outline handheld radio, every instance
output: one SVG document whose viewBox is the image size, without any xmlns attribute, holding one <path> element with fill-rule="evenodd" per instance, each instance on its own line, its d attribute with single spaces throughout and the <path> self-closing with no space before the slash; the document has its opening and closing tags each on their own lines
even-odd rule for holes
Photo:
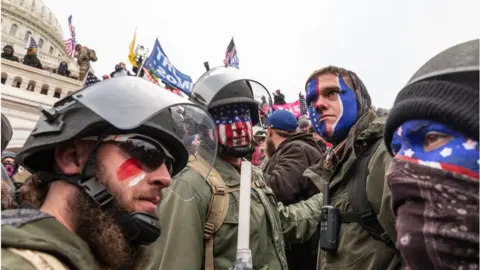
<svg viewBox="0 0 480 270">
<path fill-rule="evenodd" d="M 340 210 L 330 205 L 329 182 L 325 182 L 324 187 L 324 204 L 322 208 L 322 213 L 320 223 L 320 248 L 325 251 L 336 252 L 338 248 L 338 239 L 340 228 Z"/>
</svg>

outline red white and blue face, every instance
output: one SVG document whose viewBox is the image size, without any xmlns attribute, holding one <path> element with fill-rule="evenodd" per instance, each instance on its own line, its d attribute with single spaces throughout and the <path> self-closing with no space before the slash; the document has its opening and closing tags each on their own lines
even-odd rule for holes
<svg viewBox="0 0 480 270">
<path fill-rule="evenodd" d="M 216 130 L 219 143 L 227 147 L 240 147 L 250 145 L 252 138 L 252 126 L 251 113 L 248 104 L 240 103 L 238 104 L 231 104 L 214 108 L 211 110 L 211 114 L 216 124 Z"/>
<path fill-rule="evenodd" d="M 307 83 L 306 92 L 306 100 L 311 121 L 313 127 L 318 134 L 327 139 L 342 140 L 346 137 L 350 129 L 356 122 L 358 113 L 357 110 L 358 106 L 355 91 L 346 84 L 344 78 L 340 75 L 327 73 L 318 76 L 312 79 Z"/>
<path fill-rule="evenodd" d="M 391 148 L 396 158 L 405 160 L 427 166 L 462 175 L 479 181 L 479 145 L 477 141 L 467 137 L 460 132 L 456 131 L 445 125 L 437 122 L 426 120 L 411 120 L 402 124 L 394 134 L 391 145 Z"/>
</svg>

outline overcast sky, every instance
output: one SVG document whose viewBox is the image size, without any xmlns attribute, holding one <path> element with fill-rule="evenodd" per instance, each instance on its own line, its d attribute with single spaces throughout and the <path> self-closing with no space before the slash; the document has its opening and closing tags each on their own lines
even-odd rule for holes
<svg viewBox="0 0 480 270">
<path fill-rule="evenodd" d="M 280 89 L 286 94 L 287 102 L 297 100 L 299 91 L 304 89 L 305 81 L 312 71 L 330 64 L 344 67 L 357 73 L 368 88 L 374 105 L 379 107 L 390 108 L 397 93 L 419 67 L 435 54 L 452 45 L 478 37 L 480 0 L 411 0 L 399 1 L 365 0 L 270 1 L 172 0 L 42 0 L 56 15 L 64 30 L 65 39 L 69 37 L 67 19 L 72 14 L 78 42 L 96 50 L 98 60 L 93 66 L 98 76 L 112 72 L 115 64 L 121 61 L 128 63 L 129 45 L 137 26 L 137 42 L 151 49 L 156 36 L 173 65 L 182 72 L 191 76 L 194 82 L 205 70 L 202 62 L 209 61 L 211 67 L 221 65 L 230 39 L 234 35 L 240 61 L 240 68 L 267 86 L 270 91 Z"/>
</svg>

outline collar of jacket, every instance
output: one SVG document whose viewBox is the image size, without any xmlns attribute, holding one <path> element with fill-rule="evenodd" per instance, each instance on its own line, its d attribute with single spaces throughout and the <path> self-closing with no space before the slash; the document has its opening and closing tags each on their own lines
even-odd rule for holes
<svg viewBox="0 0 480 270">
<path fill-rule="evenodd" d="M 302 141 L 312 146 L 313 147 L 318 148 L 318 146 L 313 138 L 313 134 L 307 133 L 298 133 L 296 134 L 291 136 L 287 138 L 281 143 L 280 142 L 279 146 L 275 149 L 274 154 L 280 151 L 280 149 L 290 142 L 298 140 Z"/>
<path fill-rule="evenodd" d="M 357 157 L 355 151 L 360 148 L 364 147 L 369 143 L 383 136 L 383 130 L 386 117 L 378 117 L 373 111 L 369 111 L 361 116 L 355 125 L 351 129 L 347 138 L 339 144 L 325 153 L 320 161 L 306 170 L 304 176 L 311 179 L 320 190 L 323 190 L 323 179 L 327 179 L 330 180 L 335 174 L 336 169 L 343 167 L 342 171 L 346 172 L 351 165 L 356 161 Z"/>
</svg>

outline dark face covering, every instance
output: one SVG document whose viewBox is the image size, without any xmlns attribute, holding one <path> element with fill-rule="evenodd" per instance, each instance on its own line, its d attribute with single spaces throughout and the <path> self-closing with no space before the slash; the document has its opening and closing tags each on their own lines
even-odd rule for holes
<svg viewBox="0 0 480 270">
<path fill-rule="evenodd" d="M 401 253 L 408 267 L 413 270 L 434 269 L 479 269 L 479 208 L 478 143 L 443 125 L 429 121 L 413 120 L 403 124 L 394 135 L 395 139 L 392 144 L 392 150 L 397 153 L 393 160 L 387 176 L 392 195 L 393 207 L 396 217 L 397 241 L 396 246 Z M 441 143 L 435 138 L 450 136 Z"/>
<path fill-rule="evenodd" d="M 402 254 L 406 263 L 412 270 L 423 269 L 478 269 L 479 253 L 479 183 L 467 177 L 460 175 L 398 159 L 393 159 L 388 178 L 389 184 L 392 191 L 392 197 L 394 210 L 397 216 L 396 224 L 397 234 L 397 247 Z"/>
</svg>

